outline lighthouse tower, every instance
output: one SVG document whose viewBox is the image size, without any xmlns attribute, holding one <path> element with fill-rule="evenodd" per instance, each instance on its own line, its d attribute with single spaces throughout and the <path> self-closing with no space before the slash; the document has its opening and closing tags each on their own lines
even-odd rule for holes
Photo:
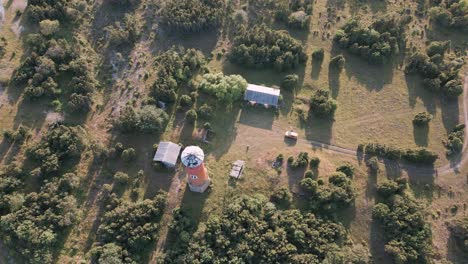
<svg viewBox="0 0 468 264">
<path fill-rule="evenodd" d="M 208 175 L 207 169 L 204 165 L 204 152 L 200 147 L 196 146 L 190 146 L 185 148 L 181 155 L 181 160 L 185 167 L 188 177 L 188 184 L 191 191 L 203 193 L 209 186 L 211 181 Z"/>
</svg>

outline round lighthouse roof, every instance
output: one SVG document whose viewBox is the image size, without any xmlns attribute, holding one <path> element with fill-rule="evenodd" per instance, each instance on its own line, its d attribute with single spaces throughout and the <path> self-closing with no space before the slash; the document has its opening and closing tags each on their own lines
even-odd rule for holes
<svg viewBox="0 0 468 264">
<path fill-rule="evenodd" d="M 184 149 L 184 150 L 181 155 L 181 159 L 183 164 L 188 167 L 194 168 L 199 166 L 203 163 L 204 157 L 204 153 L 202 149 L 200 147 L 196 146 L 189 146 Z"/>
</svg>

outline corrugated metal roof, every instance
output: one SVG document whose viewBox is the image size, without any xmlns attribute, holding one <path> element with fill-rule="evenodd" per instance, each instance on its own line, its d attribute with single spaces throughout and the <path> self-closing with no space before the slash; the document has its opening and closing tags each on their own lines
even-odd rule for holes
<svg viewBox="0 0 468 264">
<path fill-rule="evenodd" d="M 280 94 L 280 90 L 278 89 L 271 88 L 252 84 L 248 84 L 247 89 L 245 93 L 244 99 L 246 100 L 255 102 L 261 104 L 265 104 L 273 106 L 277 106 L 278 105 L 278 101 Z"/>
<path fill-rule="evenodd" d="M 177 162 L 177 161 L 181 148 L 179 145 L 171 142 L 160 142 L 158 146 L 158 148 L 153 159 L 155 161 L 163 162 L 164 163 L 171 166 L 175 166 Z"/>
</svg>

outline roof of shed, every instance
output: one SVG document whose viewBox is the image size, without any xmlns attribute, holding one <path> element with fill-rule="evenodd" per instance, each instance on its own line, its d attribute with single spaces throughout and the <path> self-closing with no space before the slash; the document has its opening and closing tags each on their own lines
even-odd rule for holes
<svg viewBox="0 0 468 264">
<path fill-rule="evenodd" d="M 248 84 L 247 89 L 245 93 L 244 99 L 249 101 L 253 101 L 257 103 L 271 105 L 276 106 L 278 105 L 278 101 L 280 94 L 280 90 L 263 86 L 256 85 L 252 84 Z"/>
<path fill-rule="evenodd" d="M 181 148 L 179 145 L 171 142 L 160 142 L 157 150 L 153 160 L 155 161 L 159 161 L 165 163 L 174 165 L 178 162 L 177 161 Z"/>
</svg>

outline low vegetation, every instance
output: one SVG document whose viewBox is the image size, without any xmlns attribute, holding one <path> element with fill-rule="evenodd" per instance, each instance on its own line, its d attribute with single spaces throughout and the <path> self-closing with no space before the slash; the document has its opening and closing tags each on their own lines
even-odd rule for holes
<svg viewBox="0 0 468 264">
<path fill-rule="evenodd" d="M 168 120 L 168 114 L 162 110 L 151 105 L 146 105 L 140 109 L 136 109 L 131 106 L 127 106 L 123 109 L 121 114 L 119 118 L 115 124 L 117 128 L 121 131 L 125 133 L 137 133 L 158 134 L 162 133 L 164 130 Z"/>
<path fill-rule="evenodd" d="M 315 92 L 315 94 L 311 97 L 310 102 L 310 112 L 319 117 L 332 117 L 337 108 L 337 103 L 334 99 L 330 98 L 330 93 L 328 90 L 320 89 Z"/>
<path fill-rule="evenodd" d="M 468 217 L 464 216 L 462 216 L 458 217 L 449 223 L 448 224 L 449 229 L 457 244 L 460 248 L 466 252 L 468 252 Z"/>
<path fill-rule="evenodd" d="M 216 73 L 214 74 L 207 74 L 203 75 L 203 79 L 200 83 L 199 88 L 201 91 L 211 95 L 215 97 L 216 101 L 226 106 L 231 106 L 235 102 L 241 100 L 247 87 L 247 82 L 242 76 L 238 75 L 228 75 L 226 76 L 221 73 Z"/>
<path fill-rule="evenodd" d="M 468 12 L 468 5 L 467 1 L 463 0 L 452 0 L 448 1 L 444 1 L 443 4 L 439 0 L 437 6 L 432 7 L 429 11 L 430 16 L 434 22 L 440 26 L 451 29 L 461 30 L 467 33 L 468 23 L 468 18 L 467 20 Z"/>
<path fill-rule="evenodd" d="M 447 155 L 450 155 L 449 156 L 458 154 L 462 151 L 464 142 L 464 134 L 465 126 L 466 125 L 463 124 L 456 126 L 448 136 L 447 140 L 444 142 L 445 146 L 447 149 Z"/>
<path fill-rule="evenodd" d="M 374 155 L 391 160 L 401 161 L 405 161 L 410 163 L 423 164 L 433 164 L 439 157 L 437 153 L 428 150 L 424 148 L 409 149 L 402 149 L 397 147 L 376 143 L 369 143 L 364 145 L 360 145 L 360 148 L 368 155 Z"/>
</svg>

